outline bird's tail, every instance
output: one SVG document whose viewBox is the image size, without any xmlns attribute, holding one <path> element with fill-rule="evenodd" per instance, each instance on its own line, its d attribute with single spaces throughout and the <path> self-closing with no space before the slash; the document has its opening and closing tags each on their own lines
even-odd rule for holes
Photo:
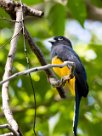
<svg viewBox="0 0 102 136">
<path fill-rule="evenodd" d="M 76 88 L 75 102 L 74 108 L 74 112 L 73 125 L 73 130 L 74 136 L 77 136 L 77 130 L 78 122 L 79 114 L 80 102 L 82 97 L 77 90 Z"/>
</svg>

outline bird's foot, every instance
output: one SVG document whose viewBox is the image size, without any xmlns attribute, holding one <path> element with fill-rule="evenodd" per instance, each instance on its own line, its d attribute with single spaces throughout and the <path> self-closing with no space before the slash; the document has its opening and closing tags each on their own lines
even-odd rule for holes
<svg viewBox="0 0 102 136">
<path fill-rule="evenodd" d="M 52 77 L 50 77 L 49 80 L 50 84 L 54 87 L 58 87 L 62 86 L 62 81 Z"/>
</svg>

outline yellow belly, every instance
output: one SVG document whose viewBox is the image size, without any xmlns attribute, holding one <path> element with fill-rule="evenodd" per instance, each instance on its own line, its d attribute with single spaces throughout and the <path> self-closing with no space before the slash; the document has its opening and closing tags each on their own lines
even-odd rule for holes
<svg viewBox="0 0 102 136">
<path fill-rule="evenodd" d="M 66 66 L 62 67 L 64 68 L 58 68 L 60 67 L 54 68 L 53 67 L 53 71 L 60 77 L 62 77 L 70 74 L 70 69 Z M 71 92 L 71 94 L 75 96 L 75 77 L 74 77 L 71 79 L 67 82 L 66 81 L 65 87 L 67 88 L 68 86 L 68 88 Z M 56 55 L 52 60 L 52 64 L 62 64 L 63 63 Z"/>
</svg>

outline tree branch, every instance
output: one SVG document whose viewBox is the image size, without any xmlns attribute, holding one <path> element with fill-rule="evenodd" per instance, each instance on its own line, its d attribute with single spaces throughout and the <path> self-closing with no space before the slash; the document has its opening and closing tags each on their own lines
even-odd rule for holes
<svg viewBox="0 0 102 136">
<path fill-rule="evenodd" d="M 16 18 L 15 14 L 16 16 L 16 10 L 14 9 L 21 7 L 21 3 L 19 2 L 15 2 L 11 0 L 0 0 L 0 7 L 4 8 L 5 12 L 6 10 L 9 15 L 10 13 L 11 18 L 15 19 Z M 31 8 L 28 6 L 24 4 L 23 5 L 23 14 L 27 16 L 27 15 L 31 16 L 35 16 L 39 17 L 43 16 L 44 12 L 36 9 Z"/>
<path fill-rule="evenodd" d="M 34 52 L 38 59 L 41 64 L 42 65 L 46 65 L 47 64 L 46 60 L 45 60 L 43 55 L 41 51 L 35 44 L 33 41 L 33 40 L 30 35 L 26 28 L 25 29 L 25 36 L 28 41 L 29 45 L 31 48 L 33 52 Z M 6 1 L 1 0 L 0 5 L 0 6 L 4 8 L 7 13 L 10 14 L 11 17 L 14 21 L 15 19 L 15 9 L 18 7 L 16 6 L 21 6 L 21 4 L 19 3 L 12 2 L 8 3 L 4 2 Z M 57 91 L 58 89 L 59 95 L 63 98 L 67 97 L 66 96 L 62 87 L 60 86 L 61 87 L 56 87 Z M 50 76 L 55 77 L 51 70 L 48 69 L 46 70 L 45 71 L 49 78 Z M 30 7 L 26 8 L 30 10 L 27 10 L 28 12 L 33 11 L 28 8 Z M 43 11 L 41 15 L 42 17 L 43 13 Z M 34 13 L 35 15 L 35 11 L 34 9 Z M 26 13 L 24 11 L 22 12 Z M 23 14 L 25 15 L 27 14 Z"/>
<path fill-rule="evenodd" d="M 1 136 L 13 136 L 15 135 L 11 132 L 12 133 L 7 133 L 0 135 Z"/>
<path fill-rule="evenodd" d="M 0 129 L 7 128 L 13 133 L 2 134 L 5 135 L 11 135 L 9 134 L 15 135 L 13 134 L 17 135 L 16 134 L 15 132 L 9 124 L 2 124 L 4 125 L 0 125 Z"/>
<path fill-rule="evenodd" d="M 34 72 L 48 69 L 54 67 L 60 67 L 61 68 L 67 65 L 72 65 L 70 66 L 74 67 L 74 63 L 70 61 L 66 61 L 62 64 L 49 64 L 42 66 L 37 67 L 26 70 L 22 71 L 23 72 L 18 72 L 10 76 L 6 79 L 0 82 L 0 85 L 5 84 L 3 83 L 7 82 L 16 77 L 19 76 L 27 74 Z"/>
<path fill-rule="evenodd" d="M 9 81 L 7 82 L 4 84 L 3 83 L 2 90 L 2 108 L 5 116 L 8 122 L 14 131 L 17 136 L 20 136 L 21 134 L 19 131 L 18 125 L 14 119 L 12 114 L 12 110 L 11 112 L 9 105 L 8 101 L 9 103 L 8 91 Z M 20 30 L 22 26 L 21 27 L 21 23 L 18 23 L 16 22 L 15 25 L 14 33 L 12 37 L 14 38 L 11 40 L 11 45 L 8 56 L 5 67 L 5 71 L 4 73 L 3 80 L 4 80 L 10 76 L 11 75 L 13 62 L 14 56 L 16 51 L 16 47 L 19 35 L 18 36 L 19 30 Z M 21 10 L 21 8 L 17 8 L 16 11 L 17 9 L 16 14 L 16 21 L 18 21 L 20 21 L 22 17 L 22 12 L 20 12 Z M 15 36 L 16 34 L 16 38 Z"/>
<path fill-rule="evenodd" d="M 24 28 L 25 32 L 24 31 L 25 35 L 24 35 L 26 40 L 28 41 L 30 47 L 37 57 L 39 61 L 42 66 L 46 65 L 47 63 L 45 59 L 43 54 L 36 44 L 34 42 L 32 38 L 26 28 L 27 27 Z M 60 98 L 65 98 L 66 96 L 64 91 L 62 87 L 60 86 L 61 87 L 56 87 L 57 91 L 58 89 L 59 95 L 62 97 Z M 51 70 L 50 69 L 46 69 L 45 71 L 47 76 L 49 77 L 47 78 L 51 77 L 54 77 L 55 79 L 55 76 Z"/>
</svg>

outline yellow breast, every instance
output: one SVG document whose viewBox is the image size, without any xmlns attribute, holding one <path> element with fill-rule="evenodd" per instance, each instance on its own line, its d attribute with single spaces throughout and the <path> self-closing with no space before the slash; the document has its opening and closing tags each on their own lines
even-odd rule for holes
<svg viewBox="0 0 102 136">
<path fill-rule="evenodd" d="M 60 67 L 54 68 L 53 67 L 53 71 L 60 77 L 62 77 L 70 74 L 70 69 L 66 66 L 62 67 L 64 68 L 58 68 Z M 75 77 L 74 77 L 71 79 L 67 82 L 66 83 L 65 87 L 66 85 L 68 88 L 71 92 L 71 94 L 75 96 Z M 63 63 L 56 55 L 52 60 L 52 64 L 62 64 Z"/>
</svg>

